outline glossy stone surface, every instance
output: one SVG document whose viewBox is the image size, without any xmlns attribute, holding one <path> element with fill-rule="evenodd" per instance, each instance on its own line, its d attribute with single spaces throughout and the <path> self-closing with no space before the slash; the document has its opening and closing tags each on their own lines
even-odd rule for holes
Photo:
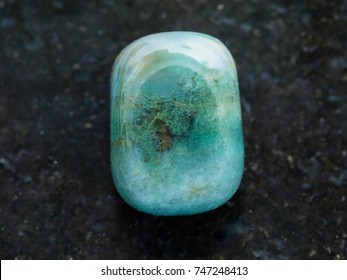
<svg viewBox="0 0 347 280">
<path fill-rule="evenodd" d="M 113 70 L 111 84 L 111 166 L 115 186 L 124 200 L 138 210 L 155 215 L 186 215 L 200 213 L 216 208 L 230 199 L 237 189 L 241 181 L 244 155 L 240 103 L 236 70 L 233 59 L 229 52 L 219 40 L 204 34 L 189 32 L 166 32 L 147 36 L 137 40 L 125 48 L 116 59 Z"/>
</svg>

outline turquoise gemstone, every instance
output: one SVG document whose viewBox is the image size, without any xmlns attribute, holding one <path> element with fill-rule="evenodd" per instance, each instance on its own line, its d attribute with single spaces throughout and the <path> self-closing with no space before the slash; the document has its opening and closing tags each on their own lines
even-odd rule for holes
<svg viewBox="0 0 347 280">
<path fill-rule="evenodd" d="M 128 45 L 119 55 L 114 64 L 111 81 L 111 167 L 115 186 L 124 200 L 138 210 L 155 215 L 188 215 L 208 211 L 218 207 L 230 199 L 237 189 L 242 178 L 244 153 L 240 103 L 236 68 L 231 54 L 220 41 L 208 35 L 191 32 L 166 32 L 143 37 Z"/>
</svg>

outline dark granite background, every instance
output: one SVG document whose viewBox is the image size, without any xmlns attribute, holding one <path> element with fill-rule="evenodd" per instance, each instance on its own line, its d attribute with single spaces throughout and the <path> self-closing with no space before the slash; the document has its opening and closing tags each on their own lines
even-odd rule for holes
<svg viewBox="0 0 347 280">
<path fill-rule="evenodd" d="M 269 1 L 265 0 L 239 1 L 130 1 L 96 0 L 92 1 L 0 0 L 0 255 L 2 259 L 264 259 L 347 259 L 347 133 L 346 129 L 347 111 L 347 1 Z M 203 32 L 219 38 L 231 51 L 238 65 L 243 114 L 246 153 L 244 177 L 239 191 L 227 204 L 209 213 L 185 217 L 156 217 L 137 212 L 122 201 L 115 189 L 111 178 L 109 158 L 109 82 L 112 63 L 120 50 L 135 39 L 147 34 L 171 30 L 187 30 Z"/>
</svg>

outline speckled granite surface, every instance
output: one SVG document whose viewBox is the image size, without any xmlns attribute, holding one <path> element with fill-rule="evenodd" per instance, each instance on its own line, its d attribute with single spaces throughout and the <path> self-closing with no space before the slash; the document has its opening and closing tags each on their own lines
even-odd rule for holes
<svg viewBox="0 0 347 280">
<path fill-rule="evenodd" d="M 0 257 L 6 259 L 217 259 L 347 259 L 347 132 L 346 128 L 347 108 L 346 1 L 194 1 L 90 1 L 38 1 L 0 0 Z M 246 159 L 244 177 L 239 191 L 227 204 L 209 213 L 186 217 L 157 217 L 139 213 L 124 203 L 115 190 L 110 174 L 109 141 L 109 82 L 112 63 L 119 51 L 134 39 L 147 34 L 171 30 L 188 30 L 206 33 L 221 39 L 232 52 L 238 67 L 243 115 Z"/>
</svg>

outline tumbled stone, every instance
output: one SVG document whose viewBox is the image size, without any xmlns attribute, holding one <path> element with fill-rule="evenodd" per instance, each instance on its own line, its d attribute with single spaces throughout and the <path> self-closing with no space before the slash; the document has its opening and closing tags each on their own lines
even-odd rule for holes
<svg viewBox="0 0 347 280">
<path fill-rule="evenodd" d="M 244 153 L 240 103 L 236 69 L 234 61 L 230 53 L 220 41 L 208 35 L 190 32 L 166 32 L 147 36 L 139 39 L 127 46 L 116 59 L 112 73 L 111 88 L 111 166 L 115 186 L 124 200 L 138 210 L 155 215 L 186 215 L 204 212 L 215 208 L 228 201 L 238 188 L 242 177 Z"/>
</svg>

